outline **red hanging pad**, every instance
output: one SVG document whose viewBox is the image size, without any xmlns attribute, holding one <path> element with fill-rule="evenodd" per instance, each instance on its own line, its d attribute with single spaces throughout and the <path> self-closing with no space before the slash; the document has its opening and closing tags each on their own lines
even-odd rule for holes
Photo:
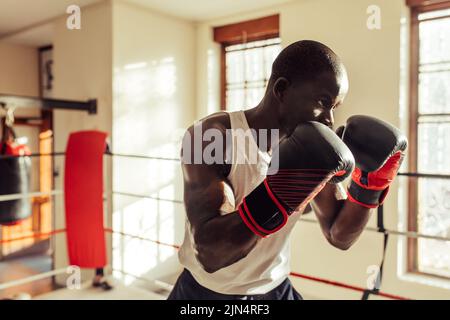
<svg viewBox="0 0 450 320">
<path fill-rule="evenodd" d="M 70 134 L 66 153 L 64 190 L 68 254 L 70 264 L 85 268 L 99 268 L 106 266 L 106 247 L 103 220 L 103 155 L 105 151 L 107 134 L 99 131 L 81 131 Z"/>
</svg>

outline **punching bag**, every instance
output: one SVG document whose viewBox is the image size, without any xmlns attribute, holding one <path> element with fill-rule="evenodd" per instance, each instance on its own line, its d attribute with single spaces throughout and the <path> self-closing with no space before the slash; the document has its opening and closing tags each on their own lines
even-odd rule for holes
<svg viewBox="0 0 450 320">
<path fill-rule="evenodd" d="M 103 194 L 103 155 L 105 151 L 107 134 L 99 131 L 79 131 L 71 134 L 68 142 L 65 161 L 64 192 L 67 243 L 69 259 L 69 263 L 83 268 L 95 268 L 104 267 L 107 263 L 106 246 L 103 217 L 104 213 Z"/>
<path fill-rule="evenodd" d="M 25 157 L 7 158 L 0 158 L 0 195 L 23 194 L 29 193 L 30 185 L 31 159 L 26 156 L 31 154 L 27 146 L 17 143 L 13 129 L 4 125 L 2 138 L 0 140 L 0 156 L 23 156 Z M 14 225 L 31 216 L 32 212 L 31 203 L 31 199 L 27 198 L 12 200 L 0 201 L 0 225 Z"/>
</svg>

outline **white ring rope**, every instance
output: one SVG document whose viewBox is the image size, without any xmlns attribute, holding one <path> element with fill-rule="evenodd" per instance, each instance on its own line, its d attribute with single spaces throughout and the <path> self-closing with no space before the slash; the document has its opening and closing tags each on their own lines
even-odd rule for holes
<svg viewBox="0 0 450 320">
<path fill-rule="evenodd" d="M 58 269 L 51 271 L 38 274 L 28 277 L 21 279 L 15 280 L 8 282 L 0 283 L 0 290 L 3 290 L 8 288 L 13 287 L 32 282 L 40 280 L 64 273 L 67 273 L 67 268 L 60 268 L 62 269 Z"/>
</svg>

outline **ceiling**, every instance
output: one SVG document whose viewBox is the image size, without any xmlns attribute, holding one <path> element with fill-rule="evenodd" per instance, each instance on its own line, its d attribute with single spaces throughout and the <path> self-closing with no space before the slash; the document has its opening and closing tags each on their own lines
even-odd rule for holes
<svg viewBox="0 0 450 320">
<path fill-rule="evenodd" d="M 234 14 L 272 7 L 293 0 L 126 0 L 127 1 L 151 9 L 174 16 L 195 21 L 200 21 L 209 20 L 221 17 L 229 16 Z M 72 4 L 78 4 L 80 7 L 103 1 L 101 0 L 0 0 L 0 38 L 40 24 L 58 16 L 65 14 L 66 8 Z M 117 1 L 125 1 L 125 0 L 114 0 Z"/>
<path fill-rule="evenodd" d="M 248 12 L 255 10 L 262 9 L 279 5 L 293 0 L 127 0 L 130 2 L 144 6 L 165 13 L 190 20 L 199 21 L 203 21 L 228 16 L 239 13 Z"/>
<path fill-rule="evenodd" d="M 65 13 L 67 7 L 72 4 L 76 4 L 80 6 L 88 5 L 99 1 L 101 0 L 0 0 L 0 37 L 4 36 L 41 23 Z"/>
</svg>

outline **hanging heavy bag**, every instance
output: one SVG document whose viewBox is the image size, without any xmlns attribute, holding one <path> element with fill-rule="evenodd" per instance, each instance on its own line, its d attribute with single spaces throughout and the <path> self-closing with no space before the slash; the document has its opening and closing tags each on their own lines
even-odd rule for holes
<svg viewBox="0 0 450 320">
<path fill-rule="evenodd" d="M 30 151 L 26 145 L 17 143 L 13 129 L 3 123 L 3 133 L 0 146 L 0 156 L 21 156 L 23 157 L 0 158 L 0 196 L 16 194 L 25 194 L 29 193 L 30 185 L 31 159 L 26 155 L 30 155 Z M 32 215 L 31 198 L 13 199 L 12 200 L 0 201 L 0 225 L 13 225 L 18 224 Z"/>
</svg>

